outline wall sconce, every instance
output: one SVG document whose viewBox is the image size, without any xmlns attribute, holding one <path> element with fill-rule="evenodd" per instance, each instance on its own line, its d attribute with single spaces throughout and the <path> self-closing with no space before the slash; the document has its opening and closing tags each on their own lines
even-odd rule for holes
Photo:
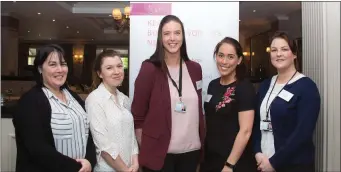
<svg viewBox="0 0 341 172">
<path fill-rule="evenodd" d="M 270 51 L 270 47 L 266 47 L 266 52 L 269 53 Z"/>
<path fill-rule="evenodd" d="M 250 52 L 243 52 L 243 55 L 246 56 L 250 56 Z M 252 52 L 252 56 L 256 55 L 255 54 L 255 52 Z"/>
<path fill-rule="evenodd" d="M 73 57 L 74 63 L 80 64 L 83 63 L 83 55 L 74 55 Z"/>
<path fill-rule="evenodd" d="M 73 60 L 74 64 L 81 64 L 83 63 L 84 49 L 84 45 L 80 44 L 76 44 L 74 45 L 73 46 Z"/>
</svg>

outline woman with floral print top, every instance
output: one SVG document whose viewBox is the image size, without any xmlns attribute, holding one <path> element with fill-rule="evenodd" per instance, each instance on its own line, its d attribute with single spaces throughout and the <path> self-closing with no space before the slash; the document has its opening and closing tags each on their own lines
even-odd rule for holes
<svg viewBox="0 0 341 172">
<path fill-rule="evenodd" d="M 211 81 L 208 87 L 208 93 L 204 103 L 207 131 L 205 143 L 205 159 L 200 168 L 200 172 L 219 172 L 223 171 L 244 172 L 250 172 L 257 171 L 257 165 L 253 153 L 250 138 L 253 125 L 254 113 L 255 91 L 252 84 L 244 78 L 245 70 L 245 66 L 243 62 L 243 58 L 242 49 L 237 40 L 227 37 L 220 42 L 216 46 L 214 53 L 218 70 L 219 70 L 221 77 Z"/>
</svg>

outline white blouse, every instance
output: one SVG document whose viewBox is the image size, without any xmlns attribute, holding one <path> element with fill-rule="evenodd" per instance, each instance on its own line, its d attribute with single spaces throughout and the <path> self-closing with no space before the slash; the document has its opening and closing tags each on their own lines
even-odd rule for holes
<svg viewBox="0 0 341 172">
<path fill-rule="evenodd" d="M 117 98 L 118 102 L 116 102 L 115 97 L 107 90 L 103 84 L 100 84 L 97 89 L 90 93 L 86 100 L 85 105 L 88 115 L 90 122 L 90 128 L 96 148 L 97 156 L 97 163 L 93 171 L 108 171 L 115 172 L 115 170 L 109 166 L 101 156 L 101 152 L 104 151 L 111 155 L 112 159 L 116 159 L 118 154 L 129 168 L 132 164 L 132 155 L 138 154 L 138 147 L 135 135 L 134 128 L 133 117 L 130 111 L 131 102 L 127 96 L 117 90 Z"/>
</svg>

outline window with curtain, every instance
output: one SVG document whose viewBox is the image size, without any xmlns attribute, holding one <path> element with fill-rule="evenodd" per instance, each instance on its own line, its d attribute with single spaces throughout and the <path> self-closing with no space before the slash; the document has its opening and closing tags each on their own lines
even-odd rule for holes
<svg viewBox="0 0 341 172">
<path fill-rule="evenodd" d="M 30 47 L 29 50 L 28 56 L 29 55 L 27 58 L 27 64 L 31 66 L 35 65 L 34 64 L 34 60 L 36 56 L 37 49 L 33 47 Z"/>
<path fill-rule="evenodd" d="M 129 62 L 128 57 L 128 50 L 123 49 L 111 48 L 97 48 L 96 51 L 96 58 L 98 55 L 99 54 L 105 50 L 113 50 L 119 53 L 121 57 L 124 67 L 124 69 L 128 69 Z"/>
</svg>

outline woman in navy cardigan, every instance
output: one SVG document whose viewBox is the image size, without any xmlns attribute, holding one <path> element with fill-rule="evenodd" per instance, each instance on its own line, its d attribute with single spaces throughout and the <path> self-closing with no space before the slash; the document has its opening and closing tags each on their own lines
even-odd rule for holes
<svg viewBox="0 0 341 172">
<path fill-rule="evenodd" d="M 255 155 L 258 166 L 258 170 L 262 171 L 291 172 L 314 172 L 314 167 L 315 149 L 312 138 L 318 116 L 320 109 L 320 97 L 318 89 L 315 83 L 309 78 L 298 72 L 295 66 L 297 61 L 296 50 L 296 45 L 290 41 L 286 33 L 278 32 L 272 37 L 271 46 L 271 63 L 277 70 L 278 74 L 269 79 L 262 82 L 258 91 L 257 102 L 256 115 L 254 133 L 254 145 Z"/>
<path fill-rule="evenodd" d="M 96 163 L 96 151 L 89 128 L 89 121 L 85 111 L 84 102 L 77 94 L 69 89 L 66 82 L 68 71 L 63 49 L 57 45 L 47 45 L 40 48 L 34 61 L 34 75 L 36 79 L 37 85 L 30 89 L 29 91 L 22 95 L 18 103 L 17 111 L 13 117 L 13 123 L 15 131 L 17 151 L 16 168 L 15 172 L 90 172 Z"/>
</svg>

